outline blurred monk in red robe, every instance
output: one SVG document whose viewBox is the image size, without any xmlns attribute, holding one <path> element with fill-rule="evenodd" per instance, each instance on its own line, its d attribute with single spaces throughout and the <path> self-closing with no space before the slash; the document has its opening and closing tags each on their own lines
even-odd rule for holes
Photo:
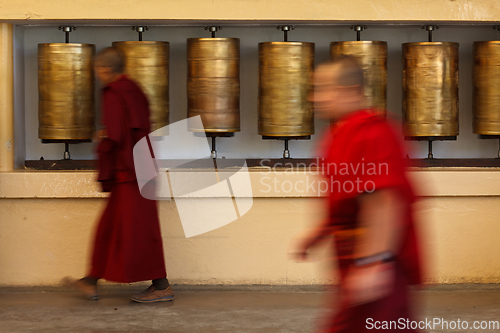
<svg viewBox="0 0 500 333">
<path fill-rule="evenodd" d="M 175 297 L 166 277 L 162 241 L 156 201 L 146 199 L 141 196 L 134 168 L 133 147 L 142 138 L 148 135 L 150 130 L 149 109 L 147 98 L 138 85 L 123 73 L 124 59 L 115 48 L 104 48 L 95 58 L 95 75 L 102 84 L 102 122 L 105 128 L 99 132 L 98 158 L 99 180 L 104 191 L 110 193 L 107 205 L 98 225 L 94 240 L 91 267 L 87 276 L 82 279 L 69 281 L 71 285 L 80 291 L 89 299 L 98 299 L 96 282 L 100 279 L 122 283 L 128 283 L 147 280 L 152 280 L 152 285 L 140 294 L 132 296 L 132 300 L 138 302 L 153 302 L 170 301 Z"/>
<path fill-rule="evenodd" d="M 421 283 L 418 243 L 412 215 L 411 206 L 415 199 L 412 189 L 405 175 L 405 162 L 400 133 L 396 131 L 391 123 L 373 109 L 367 108 L 364 93 L 363 72 L 351 57 L 344 57 L 319 66 L 314 73 L 314 90 L 311 95 L 317 116 L 334 122 L 321 141 L 320 151 L 322 168 L 321 172 L 329 186 L 327 201 L 327 218 L 316 227 L 308 231 L 294 244 L 293 255 L 300 260 L 306 259 L 310 249 L 323 240 L 333 238 L 340 276 L 340 302 L 337 314 L 327 320 L 318 332 L 346 332 L 361 333 L 383 328 L 384 332 L 415 331 L 408 324 L 412 319 L 409 309 L 409 285 Z"/>
</svg>

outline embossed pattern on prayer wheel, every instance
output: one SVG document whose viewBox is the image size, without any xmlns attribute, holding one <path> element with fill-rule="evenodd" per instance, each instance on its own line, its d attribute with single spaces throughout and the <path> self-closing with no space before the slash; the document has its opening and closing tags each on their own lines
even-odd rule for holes
<svg viewBox="0 0 500 333">
<path fill-rule="evenodd" d="M 91 44 L 59 43 L 38 44 L 38 77 L 39 99 L 39 138 L 43 140 L 58 140 L 70 143 L 72 141 L 91 140 L 95 130 L 95 102 L 93 65 L 95 54 L 95 46 Z"/>
<path fill-rule="evenodd" d="M 376 109 L 380 114 L 385 114 L 387 106 L 387 42 L 379 41 L 346 41 L 342 42 L 332 42 L 330 45 L 330 57 L 332 60 L 341 56 L 349 56 L 357 60 L 364 73 L 365 88 L 364 91 L 367 105 Z"/>
<path fill-rule="evenodd" d="M 300 42 L 264 42 L 259 44 L 259 83 L 258 122 L 259 134 L 263 136 L 289 137 L 314 135 L 314 120 L 312 106 L 307 97 L 311 90 L 311 81 L 314 64 L 314 43 Z"/>
<path fill-rule="evenodd" d="M 187 84 L 188 106 L 188 117 L 201 116 L 204 128 L 190 128 L 191 131 L 200 132 L 208 132 L 227 133 L 240 131 L 240 41 L 236 38 L 188 38 L 187 44 L 188 80 Z"/>
<path fill-rule="evenodd" d="M 162 41 L 123 41 L 111 43 L 123 54 L 125 61 L 125 66 L 124 70 L 129 76 L 133 80 L 139 85 L 147 97 L 149 103 L 150 113 L 151 131 L 154 131 L 169 124 L 169 43 Z"/>
<path fill-rule="evenodd" d="M 459 133 L 458 94 L 458 43 L 442 42 L 421 42 L 417 43 L 403 43 L 403 85 L 404 97 L 403 101 L 404 135 L 413 137 L 426 136 L 455 136 Z"/>
<path fill-rule="evenodd" d="M 473 85 L 474 89 L 473 96 L 473 127 L 474 133 L 484 135 L 500 135 L 500 41 L 473 42 L 473 54 L 474 58 L 473 73 Z"/>
</svg>

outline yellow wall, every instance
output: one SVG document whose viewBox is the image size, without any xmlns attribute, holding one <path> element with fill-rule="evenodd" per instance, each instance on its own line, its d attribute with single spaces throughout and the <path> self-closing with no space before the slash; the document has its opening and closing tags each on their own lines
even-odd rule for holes
<svg viewBox="0 0 500 333">
<path fill-rule="evenodd" d="M 307 199 L 292 200 L 277 199 L 273 200 L 256 200 L 253 209 L 241 219 L 215 231 L 188 239 L 185 238 L 174 202 L 161 202 L 159 206 L 168 274 L 172 283 L 203 284 L 304 284 L 324 282 L 314 266 L 310 264 L 299 265 L 287 260 L 287 247 L 292 236 L 304 228 L 308 221 L 311 210 Z M 90 240 L 95 222 L 104 204 L 103 199 L 42 199 L 14 200 L 6 199 L 0 201 L 0 226 L 2 230 L 0 246 L 0 285 L 55 285 L 65 275 L 84 276 Z"/>
<path fill-rule="evenodd" d="M 500 261 L 498 257 L 500 246 L 497 236 L 500 232 L 499 218 L 500 214 L 500 197 L 442 197 L 440 198 L 424 198 L 417 206 L 424 246 L 423 249 L 427 254 L 429 268 L 427 282 L 436 283 L 500 283 Z"/>
<path fill-rule="evenodd" d="M 243 21 L 260 24 L 272 21 L 304 22 L 325 21 L 410 23 L 435 21 L 488 23 L 498 21 L 500 10 L 497 1 L 471 0 L 372 1 L 368 0 L 339 1 L 323 0 L 308 1 L 300 0 L 222 0 L 204 1 L 196 0 L 170 1 L 90 0 L 68 1 L 0 0 L 0 21 L 18 24 L 51 24 L 61 21 L 108 24 L 143 21 L 190 23 L 214 20 Z M 332 280 L 324 250 L 317 255 L 314 263 L 300 264 L 289 261 L 286 254 L 290 242 L 294 235 L 311 223 L 321 214 L 319 200 L 314 193 L 263 193 L 262 176 L 255 173 L 251 177 L 255 196 L 253 209 L 238 221 L 206 234 L 185 239 L 174 202 L 160 202 L 160 214 L 165 245 L 166 263 L 172 283 L 249 284 L 257 283 L 276 284 L 300 284 L 325 283 Z M 106 200 L 97 191 L 93 173 L 79 172 L 56 173 L 15 171 L 0 173 L 0 285 L 56 285 L 64 275 L 84 275 L 93 227 Z M 496 238 L 500 233 L 498 219 L 500 207 L 500 171 L 467 170 L 415 171 L 423 198 L 417 205 L 423 243 L 428 259 L 427 282 L 448 283 L 478 282 L 497 284 L 500 280 L 500 243 Z M 0 105 L 0 122 L 10 121 L 12 114 L 11 106 Z M 0 155 L 0 164 L 12 169 L 14 157 Z M 304 175 L 270 175 L 283 180 L 303 180 Z M 0 86 L 0 95 L 10 94 L 12 83 Z M 10 26 L 2 26 L 2 31 L 8 31 L 8 39 L 12 33 Z M 1 58 L 6 61 L 12 55 L 10 51 Z M 192 197 L 193 203 L 204 199 Z M 12 132 L 12 125 L 6 130 Z"/>
<path fill-rule="evenodd" d="M 325 0 L 214 0 L 210 1 L 196 0 L 170 0 L 166 1 L 150 0 L 137 1 L 133 0 L 74 0 L 66 1 L 46 0 L 42 1 L 24 0 L 1 0 L 0 5 L 0 19 L 21 21 L 30 20 L 258 20 L 351 21 L 460 21 L 495 22 L 500 16 L 500 10 L 497 1 L 471 0 L 466 1 L 432 0 L 405 1 L 383 0 L 378 1 L 364 0 L 339 1 Z"/>
<path fill-rule="evenodd" d="M 13 78 L 14 69 L 13 62 L 13 27 L 9 24 L 1 23 L 0 28 L 0 104 L 0 171 L 11 171 L 14 167 L 14 103 Z"/>
<path fill-rule="evenodd" d="M 313 176 L 307 173 L 277 173 L 267 174 L 267 170 L 252 170 L 251 175 L 254 204 L 250 211 L 240 219 L 221 228 L 192 238 L 185 238 L 175 202 L 160 200 L 159 205 L 167 268 L 173 284 L 308 284 L 327 283 L 334 280 L 325 248 L 319 250 L 313 263 L 294 263 L 287 258 L 287 250 L 293 238 L 305 228 L 313 224 L 323 213 L 321 201 L 314 190 L 308 192 L 296 191 L 288 193 L 268 192 L 262 180 L 269 176 L 281 183 L 303 181 Z M 82 276 L 85 272 L 91 237 L 95 223 L 106 202 L 93 180 L 96 174 L 89 172 L 68 172 L 64 173 L 15 171 L 8 173 L 0 173 L 0 243 L 0 285 L 56 285 L 65 275 Z M 427 270 L 426 281 L 430 283 L 500 283 L 500 242 L 496 239 L 500 232 L 500 185 L 500 173 L 496 170 L 458 170 L 415 171 L 411 173 L 422 196 L 416 207 Z M 191 198 L 194 207 L 203 198 Z M 202 214 L 218 214 L 214 210 Z"/>
</svg>

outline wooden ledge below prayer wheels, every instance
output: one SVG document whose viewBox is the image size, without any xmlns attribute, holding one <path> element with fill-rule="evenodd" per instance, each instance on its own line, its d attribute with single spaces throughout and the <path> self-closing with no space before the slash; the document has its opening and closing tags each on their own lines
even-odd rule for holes
<svg viewBox="0 0 500 333">
<path fill-rule="evenodd" d="M 274 159 L 245 159 L 216 159 L 219 168 L 232 167 L 240 166 L 241 162 L 246 161 L 248 169 L 268 168 L 275 169 L 280 168 L 311 169 L 319 167 L 318 159 L 302 158 Z M 410 168 L 495 168 L 500 168 L 500 158 L 453 159 L 439 158 L 431 159 L 408 159 Z M 95 160 L 27 160 L 25 163 L 25 169 L 36 170 L 96 170 L 97 164 Z M 213 166 L 213 159 L 201 159 L 196 161 L 186 160 L 181 166 L 175 168 L 184 170 L 195 169 L 201 169 Z M 168 168 L 179 164 L 177 160 L 160 160 L 157 167 L 164 168 Z"/>
</svg>

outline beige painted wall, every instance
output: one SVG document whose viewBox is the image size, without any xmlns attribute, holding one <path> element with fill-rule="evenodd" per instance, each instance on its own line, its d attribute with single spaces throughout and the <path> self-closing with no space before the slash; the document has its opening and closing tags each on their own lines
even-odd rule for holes
<svg viewBox="0 0 500 333">
<path fill-rule="evenodd" d="M 423 239 L 424 249 L 427 253 L 428 271 L 427 282 L 438 283 L 500 283 L 500 262 L 499 258 L 500 246 L 498 239 L 500 232 L 500 197 L 442 197 L 440 198 L 426 198 L 416 205 L 418 210 L 419 222 Z"/>
<path fill-rule="evenodd" d="M 186 239 L 174 202 L 160 202 L 160 213 L 167 269 L 172 283 L 189 284 L 301 284 L 323 283 L 328 280 L 321 274 L 322 266 L 317 264 L 298 264 L 287 260 L 287 248 L 291 238 L 306 226 L 315 213 L 314 202 L 308 199 L 257 199 L 249 213 L 237 221 L 209 233 Z M 85 272 L 90 242 L 96 220 L 104 206 L 105 199 L 1 199 L 0 205 L 0 285 L 56 285 L 65 275 L 82 276 Z"/>
<path fill-rule="evenodd" d="M 304 198 L 276 198 L 272 199 L 256 199 L 250 212 L 240 219 L 224 227 L 202 235 L 185 239 L 174 202 L 161 202 L 159 206 L 168 275 L 172 282 L 178 284 L 321 284 L 335 281 L 335 275 L 329 271 L 330 262 L 323 249 L 313 256 L 317 260 L 312 263 L 296 263 L 287 259 L 287 249 L 293 237 L 310 224 L 319 213 L 319 204 L 316 199 Z M 96 220 L 104 205 L 104 199 L 1 199 L 0 207 L 0 285 L 57 285 L 65 275 L 82 276 L 85 272 L 91 237 Z M 427 273 L 426 283 L 500 283 L 499 234 L 500 197 L 476 198 L 458 197 L 425 198 L 418 204 L 420 232 L 423 237 L 423 248 L 426 253 Z"/>
<path fill-rule="evenodd" d="M 63 21 L 107 24 L 156 20 L 160 23 L 178 22 L 185 23 L 230 20 L 262 24 L 268 21 L 317 22 L 366 21 L 397 23 L 440 21 L 477 24 L 495 22 L 500 16 L 500 8 L 494 0 L 449 1 L 445 0 L 399 1 L 385 0 L 376 2 L 368 0 L 338 1 L 323 0 L 307 1 L 300 0 L 274 1 L 258 0 L 170 1 L 90 0 L 66 1 L 0 0 L 0 21 L 21 24 L 39 23 L 46 24 Z M 312 223 L 321 212 L 318 199 L 312 193 L 260 194 L 254 198 L 254 206 L 246 216 L 226 226 L 206 234 L 186 239 L 183 234 L 179 217 L 174 202 L 160 202 L 160 212 L 169 276 L 173 283 L 270 284 L 303 284 L 326 283 L 334 279 L 324 252 L 317 253 L 315 263 L 301 264 L 289 261 L 285 252 L 293 236 Z M 33 173 L 13 172 L 0 174 L 0 285 L 56 285 L 64 275 L 84 275 L 92 230 L 105 201 L 96 191 L 92 173 Z M 499 171 L 441 171 L 420 172 L 425 176 L 419 183 L 424 197 L 417 205 L 424 248 L 427 253 L 428 273 L 427 281 L 433 283 L 462 283 L 467 282 L 498 283 L 500 279 L 499 243 L 496 238 L 500 230 L 497 220 L 500 208 Z M 263 192 L 259 177 L 253 179 L 254 191 Z M 300 175 L 290 175 L 296 181 L 302 179 Z M 204 199 L 192 197 L 193 203 Z"/>
<path fill-rule="evenodd" d="M 322 214 L 322 204 L 314 190 L 309 192 L 295 191 L 289 193 L 265 192 L 267 188 L 260 180 L 270 176 L 282 183 L 303 181 L 309 175 L 304 173 L 270 174 L 262 171 L 251 173 L 254 204 L 248 213 L 236 221 L 216 230 L 195 237 L 185 238 L 175 203 L 171 201 L 160 201 L 159 205 L 167 268 L 172 282 L 179 284 L 321 284 L 335 281 L 326 247 L 317 251 L 313 263 L 295 263 L 287 258 L 287 250 L 293 238 L 305 228 L 313 224 Z M 0 173 L 0 259 L 0 285 L 57 285 L 65 275 L 82 276 L 85 272 L 91 237 L 95 223 L 106 202 L 92 180 L 95 174 L 88 172 L 73 173 L 19 172 Z M 500 233 L 500 185 L 500 173 L 495 170 L 461 170 L 417 171 L 410 173 L 417 183 L 422 198 L 416 206 L 419 227 L 426 259 L 426 282 L 431 283 L 500 283 L 500 242 L 496 239 Z M 191 198 L 193 207 L 204 198 Z M 214 211 L 201 214 L 218 214 Z"/>
<path fill-rule="evenodd" d="M 496 0 L 470 0 L 466 1 L 434 0 L 405 1 L 383 0 L 376 1 L 366 0 L 337 1 L 327 0 L 306 1 L 302 0 L 214 0 L 210 1 L 196 0 L 170 0 L 166 1 L 148 0 L 139 1 L 127 0 L 72 0 L 66 1 L 46 0 L 42 1 L 24 0 L 0 0 L 0 19 L 7 20 L 114 20 L 118 19 L 127 20 L 264 20 L 355 21 L 464 21 L 493 22 L 499 19 L 500 9 Z"/>
</svg>

